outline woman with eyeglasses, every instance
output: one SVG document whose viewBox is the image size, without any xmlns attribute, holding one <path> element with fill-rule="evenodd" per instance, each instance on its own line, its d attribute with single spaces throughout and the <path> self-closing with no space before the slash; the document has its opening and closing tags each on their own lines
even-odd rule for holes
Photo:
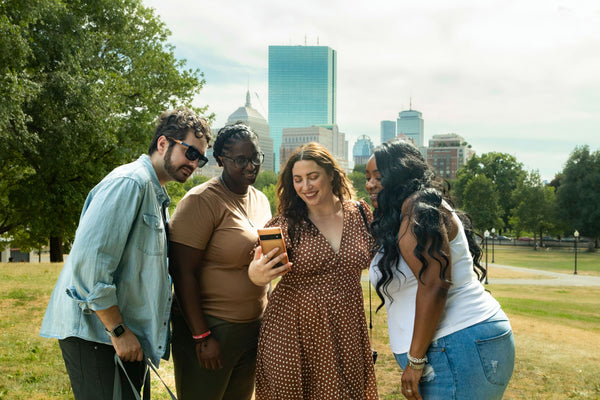
<svg viewBox="0 0 600 400">
<path fill-rule="evenodd" d="M 210 180 L 190 190 L 179 203 L 170 223 L 170 271 L 173 279 L 176 297 L 172 320 L 172 338 L 176 388 L 179 399 L 251 399 L 254 388 L 255 367 L 259 326 L 266 303 L 266 288 L 254 285 L 248 278 L 248 266 L 252 259 L 252 251 L 258 239 L 256 228 L 261 227 L 271 218 L 270 206 L 266 196 L 251 185 L 255 182 L 263 160 L 256 134 L 242 122 L 224 127 L 219 131 L 213 147 L 215 160 L 223 169 L 221 176 Z"/>
<path fill-rule="evenodd" d="M 378 398 L 372 354 L 367 329 L 361 283 L 361 272 L 368 267 L 371 259 L 373 242 L 366 223 L 371 219 L 371 210 L 364 201 L 353 201 L 354 190 L 350 181 L 331 153 L 320 144 L 310 143 L 300 147 L 291 155 L 279 176 L 277 191 L 279 198 L 278 215 L 266 225 L 281 228 L 291 266 L 290 272 L 281 279 L 271 294 L 261 329 L 258 352 L 256 400 L 348 400 L 373 400 Z M 273 269 L 282 258 L 272 251 L 264 255 L 258 248 L 248 270 L 252 281 L 264 287 L 273 279 Z"/>
</svg>

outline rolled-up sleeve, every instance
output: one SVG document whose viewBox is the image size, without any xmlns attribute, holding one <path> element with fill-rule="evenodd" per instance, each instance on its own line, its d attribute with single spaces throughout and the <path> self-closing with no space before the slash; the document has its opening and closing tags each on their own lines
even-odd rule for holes
<svg viewBox="0 0 600 400">
<path fill-rule="evenodd" d="M 117 300 L 115 286 L 114 284 L 96 283 L 89 293 L 84 297 L 79 294 L 74 286 L 70 287 L 65 290 L 67 295 L 76 302 L 84 314 L 91 314 L 93 311 L 105 309 L 117 304 Z"/>
<path fill-rule="evenodd" d="M 132 179 L 125 177 L 120 177 L 104 182 L 93 191 L 88 198 L 84 207 L 75 242 L 73 248 L 77 250 L 68 255 L 75 258 L 72 262 L 73 267 L 72 284 L 66 288 L 67 296 L 77 303 L 84 313 L 106 309 L 117 304 L 117 289 L 114 281 L 117 270 L 143 198 L 142 189 L 138 183 Z"/>
</svg>

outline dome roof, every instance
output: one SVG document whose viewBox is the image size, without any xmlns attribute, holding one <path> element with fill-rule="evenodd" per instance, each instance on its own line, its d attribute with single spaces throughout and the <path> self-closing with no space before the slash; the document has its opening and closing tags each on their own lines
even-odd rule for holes
<svg viewBox="0 0 600 400">
<path fill-rule="evenodd" d="M 250 94 L 247 90 L 246 98 L 246 102 L 245 106 L 239 108 L 233 113 L 228 117 L 228 122 L 244 121 L 263 122 L 267 122 L 265 118 L 255 109 L 251 106 Z"/>
</svg>

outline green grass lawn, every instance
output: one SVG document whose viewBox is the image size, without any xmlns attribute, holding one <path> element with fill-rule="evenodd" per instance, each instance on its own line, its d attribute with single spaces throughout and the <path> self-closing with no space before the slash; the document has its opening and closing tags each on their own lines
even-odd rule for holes
<svg viewBox="0 0 600 400">
<path fill-rule="evenodd" d="M 539 249 L 535 252 L 532 247 L 522 247 L 507 245 L 495 246 L 494 251 L 494 260 L 496 264 L 515 266 L 556 272 L 573 273 L 574 269 L 574 251 L 570 248 L 557 248 Z M 577 255 L 577 265 L 578 273 L 584 275 L 586 274 L 600 276 L 600 252 L 591 252 L 586 249 L 579 249 Z M 491 263 L 492 259 L 492 255 L 491 246 L 488 246 L 488 262 Z M 483 265 L 485 262 L 485 251 L 482 260 Z"/>
<path fill-rule="evenodd" d="M 517 347 L 517 360 L 513 377 L 504 399 L 600 399 L 600 292 L 600 288 L 558 287 L 507 285 L 490 285 L 486 286 L 503 306 L 513 325 Z M 61 264 L 4 264 L 0 265 L 0 399 L 71 399 L 70 386 L 57 341 L 39 337 L 38 333 L 49 297 L 61 268 Z M 373 314 L 373 346 L 379 353 L 376 371 L 380 398 L 386 400 L 402 399 L 399 388 L 401 373 L 390 351 L 385 310 Z M 163 362 L 159 371 L 169 386 L 174 389 L 173 367 L 171 362 Z M 152 377 L 153 399 L 168 400 L 168 395 L 158 380 Z M 368 284 L 363 282 L 366 309 L 368 312 Z M 380 302 L 373 291 L 373 311 Z M 506 263 L 500 258 L 497 263 Z"/>
</svg>

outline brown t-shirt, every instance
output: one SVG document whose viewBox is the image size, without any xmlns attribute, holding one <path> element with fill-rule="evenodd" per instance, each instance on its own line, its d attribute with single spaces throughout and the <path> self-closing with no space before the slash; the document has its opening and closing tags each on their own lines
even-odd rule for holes
<svg viewBox="0 0 600 400">
<path fill-rule="evenodd" d="M 201 266 L 197 270 L 196 274 L 200 287 L 203 310 L 206 314 L 232 322 L 244 323 L 254 321 L 262 317 L 266 303 L 266 287 L 258 287 L 251 282 L 248 276 L 248 266 L 252 259 L 252 251 L 258 240 L 256 228 L 263 227 L 271 217 L 269 202 L 264 194 L 250 185 L 247 194 L 239 195 L 230 191 L 219 178 L 214 178 L 190 190 L 179 203 L 170 221 L 170 240 L 185 245 L 205 251 Z"/>
</svg>

